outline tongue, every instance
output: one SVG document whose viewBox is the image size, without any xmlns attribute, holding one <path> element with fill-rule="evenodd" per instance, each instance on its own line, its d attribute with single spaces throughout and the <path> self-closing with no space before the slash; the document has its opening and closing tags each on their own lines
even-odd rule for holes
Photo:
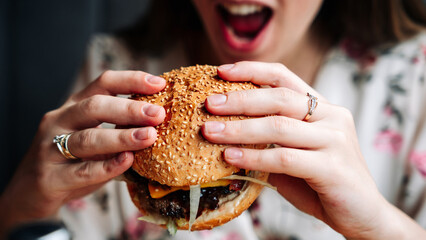
<svg viewBox="0 0 426 240">
<path fill-rule="evenodd" d="M 259 12 L 259 13 L 252 14 L 245 16 L 231 15 L 231 13 L 228 17 L 228 22 L 229 24 L 237 35 L 246 35 L 255 34 L 259 31 L 260 31 L 263 26 L 265 19 L 265 15 Z"/>
</svg>

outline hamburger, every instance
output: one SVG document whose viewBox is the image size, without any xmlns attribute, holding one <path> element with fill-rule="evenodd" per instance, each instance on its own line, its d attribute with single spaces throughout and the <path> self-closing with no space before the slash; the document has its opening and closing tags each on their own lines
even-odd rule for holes
<svg viewBox="0 0 426 240">
<path fill-rule="evenodd" d="M 125 174 L 128 189 L 133 202 L 143 215 L 142 220 L 168 227 L 169 231 L 173 233 L 178 229 L 200 230 L 209 229 L 223 224 L 238 216 L 250 206 L 260 193 L 268 177 L 268 173 L 240 169 L 225 162 L 223 158 L 223 151 L 230 145 L 220 144 L 214 144 L 204 139 L 200 131 L 204 122 L 213 120 L 218 121 L 228 121 L 246 119 L 246 116 L 213 116 L 204 109 L 204 102 L 209 95 L 218 94 L 234 91 L 259 88 L 250 82 L 229 82 L 218 78 L 216 66 L 199 66 L 183 67 L 163 74 L 162 77 L 167 80 L 166 87 L 160 92 L 153 95 L 133 95 L 132 99 L 143 101 L 162 106 L 166 109 L 166 116 L 164 122 L 157 127 L 158 138 L 152 146 L 135 152 L 135 159 L 133 165 Z M 267 145 L 236 145 L 241 147 L 262 149 Z"/>
</svg>

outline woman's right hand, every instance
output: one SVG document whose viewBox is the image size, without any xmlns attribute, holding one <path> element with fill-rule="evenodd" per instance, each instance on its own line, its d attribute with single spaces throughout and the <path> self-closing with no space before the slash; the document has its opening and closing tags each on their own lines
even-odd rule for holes
<svg viewBox="0 0 426 240">
<path fill-rule="evenodd" d="M 13 178 L 0 198 L 0 211 L 3 219 L 0 223 L 0 237 L 9 228 L 19 223 L 34 219 L 38 219 L 54 215 L 61 206 L 68 201 L 89 194 L 113 178 L 121 174 L 131 166 L 133 161 L 133 155 L 131 151 L 145 148 L 153 144 L 157 136 L 154 126 L 158 125 L 164 120 L 165 112 L 162 107 L 139 101 L 116 97 L 117 94 L 125 94 L 136 93 L 149 95 L 156 93 L 163 89 L 166 83 L 164 79 L 139 71 L 106 71 L 85 89 L 73 95 L 59 108 L 46 114 L 40 123 L 38 131 L 28 152 L 19 166 Z M 68 146 L 71 153 L 79 159 L 66 160 L 52 141 L 55 136 L 67 133 L 72 133 L 68 141 Z M 141 126 L 128 129 L 108 129 L 99 127 L 104 122 L 120 125 Z"/>
</svg>

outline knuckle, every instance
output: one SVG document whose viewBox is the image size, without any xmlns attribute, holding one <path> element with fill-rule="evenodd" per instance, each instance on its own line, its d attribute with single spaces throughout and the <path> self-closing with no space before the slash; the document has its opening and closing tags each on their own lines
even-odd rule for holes
<svg viewBox="0 0 426 240">
<path fill-rule="evenodd" d="M 132 136 L 133 131 L 131 130 L 124 130 L 126 131 L 122 131 L 119 135 L 118 133 L 118 139 L 117 137 L 118 144 L 123 146 L 131 144 L 132 145 L 137 145 L 137 140 L 133 137 Z"/>
<path fill-rule="evenodd" d="M 79 134 L 75 134 L 77 135 L 74 146 L 76 146 L 81 152 L 85 152 L 90 151 L 90 150 L 93 146 L 96 141 L 96 139 L 95 141 L 96 136 L 93 130 L 88 129 L 83 131 Z"/>
<path fill-rule="evenodd" d="M 96 80 L 97 81 L 101 83 L 102 83 L 106 81 L 110 78 L 111 78 L 114 73 L 114 71 L 112 70 L 107 70 L 102 73 L 101 74 Z"/>
<path fill-rule="evenodd" d="M 223 135 L 222 135 L 224 138 L 232 136 L 238 136 L 241 134 L 243 127 L 244 129 L 243 125 L 244 125 L 246 121 L 233 121 L 225 123 L 226 125 L 226 126 L 223 132 Z"/>
<path fill-rule="evenodd" d="M 234 104 L 235 104 L 239 106 L 243 106 L 242 103 L 244 103 L 244 99 L 246 99 L 246 95 L 245 91 L 237 91 L 235 92 L 227 93 L 228 97 L 232 102 Z"/>
<path fill-rule="evenodd" d="M 346 132 L 339 130 L 334 130 L 331 135 L 332 135 L 330 139 L 332 139 L 332 142 L 336 144 L 340 144 L 346 142 L 348 138 Z"/>
<path fill-rule="evenodd" d="M 281 134 L 285 133 L 286 129 L 291 128 L 292 128 L 291 120 L 290 122 L 287 118 L 279 116 L 272 116 L 271 118 L 270 116 L 271 125 L 274 133 Z"/>
<path fill-rule="evenodd" d="M 353 121 L 353 117 L 351 112 L 346 108 L 342 107 L 339 107 L 339 111 L 343 118 L 348 121 Z"/>
<path fill-rule="evenodd" d="M 288 151 L 280 150 L 278 156 L 278 158 L 281 169 L 286 169 L 290 167 L 291 167 L 292 163 L 296 157 L 294 153 Z"/>
<path fill-rule="evenodd" d="M 271 90 L 274 95 L 276 95 L 277 99 L 281 104 L 285 104 L 285 103 L 289 102 L 289 100 L 294 98 L 296 93 L 286 88 L 273 88 Z"/>
<path fill-rule="evenodd" d="M 352 113 L 347 109 L 339 106 L 338 109 L 338 113 L 342 122 L 343 128 L 346 129 L 350 129 L 354 128 L 354 121 Z"/>
<path fill-rule="evenodd" d="M 128 115 L 131 119 L 140 119 L 142 111 L 142 109 L 141 102 L 135 101 L 130 101 L 129 103 L 128 101 L 126 108 Z"/>
<path fill-rule="evenodd" d="M 285 79 L 287 76 L 289 71 L 287 67 L 284 64 L 280 63 L 273 63 L 273 72 L 274 72 L 273 76 L 275 76 L 273 80 L 272 78 L 272 87 L 275 87 L 280 85 L 281 79 Z"/>
<path fill-rule="evenodd" d="M 49 120 L 52 119 L 56 116 L 54 115 L 57 115 L 57 110 L 52 110 L 54 111 L 50 111 L 44 114 L 41 120 L 41 122 L 51 121 Z"/>
<path fill-rule="evenodd" d="M 114 168 L 111 163 L 111 161 L 104 161 L 102 165 L 103 174 L 108 175 L 109 175 L 114 172 Z"/>
<path fill-rule="evenodd" d="M 93 174 L 92 173 L 92 164 L 89 163 L 91 162 L 83 162 L 75 169 L 74 174 L 77 178 L 85 180 L 90 180 Z"/>
<path fill-rule="evenodd" d="M 41 120 L 40 124 L 39 129 L 43 131 L 52 127 L 52 122 L 54 122 L 58 115 L 58 111 L 60 110 L 52 110 L 54 111 L 50 111 L 44 114 Z"/>
<path fill-rule="evenodd" d="M 129 75 L 129 80 L 137 84 L 137 83 L 141 82 L 144 78 L 144 73 L 140 71 L 132 71 Z"/>
<path fill-rule="evenodd" d="M 102 96 L 100 95 L 95 95 L 83 100 L 80 104 L 80 108 L 81 112 L 88 116 L 92 115 L 96 110 L 98 110 L 101 104 L 102 100 Z"/>
<path fill-rule="evenodd" d="M 284 64 L 280 63 L 275 62 L 277 63 L 272 63 L 273 68 L 277 70 L 278 71 L 286 71 L 288 70 L 286 66 Z"/>
</svg>

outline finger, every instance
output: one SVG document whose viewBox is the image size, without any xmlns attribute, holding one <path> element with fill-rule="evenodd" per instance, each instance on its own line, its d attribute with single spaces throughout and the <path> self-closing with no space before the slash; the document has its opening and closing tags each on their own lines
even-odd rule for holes
<svg viewBox="0 0 426 240">
<path fill-rule="evenodd" d="M 87 158 L 98 155 L 103 155 L 126 151 L 131 151 L 143 149 L 150 146 L 155 142 L 157 135 L 155 128 L 151 127 L 144 127 L 146 128 L 124 129 L 104 129 L 96 128 L 88 129 L 72 133 L 68 140 L 68 147 L 70 152 L 75 156 L 79 158 Z"/>
<path fill-rule="evenodd" d="M 301 120 L 305 117 L 309 110 L 309 97 L 305 94 L 300 94 L 288 88 L 265 88 L 263 89 L 246 90 L 244 91 L 230 92 L 223 94 L 209 96 L 206 100 L 205 105 L 207 110 L 212 113 L 218 115 L 244 115 L 253 116 L 280 115 Z M 309 120 L 311 122 L 317 121 L 322 119 L 332 111 L 332 106 L 324 102 L 319 102 L 312 116 Z"/>
<path fill-rule="evenodd" d="M 232 81 L 250 81 L 253 83 L 260 85 L 265 85 L 273 87 L 283 87 L 291 89 L 301 94 L 305 94 L 308 92 L 316 96 L 323 101 L 326 100 L 301 79 L 283 65 L 278 63 L 270 63 L 247 61 L 243 61 L 228 65 L 223 65 L 218 68 L 218 75 L 225 80 Z"/>
<path fill-rule="evenodd" d="M 155 126 L 161 123 L 165 117 L 165 111 L 163 107 L 140 101 L 110 96 L 98 95 L 94 95 L 68 107 L 63 110 L 63 114 L 58 119 L 58 123 L 62 126 L 71 129 L 81 129 L 98 126 L 100 123 L 104 122 L 113 123 L 119 125 Z"/>
<path fill-rule="evenodd" d="M 235 144 L 277 144 L 288 147 L 310 149 L 318 149 L 329 145 L 329 142 L 333 140 L 332 132 L 326 128 L 285 117 L 279 116 L 273 116 L 271 117 L 259 118 L 236 121 L 221 122 L 213 121 L 206 122 L 202 127 L 202 134 L 207 140 L 214 143 Z"/>
<path fill-rule="evenodd" d="M 318 195 L 307 183 L 304 179 L 292 177 L 285 174 L 270 174 L 268 180 L 272 185 L 277 187 L 278 192 L 288 201 L 301 211 L 311 214 L 316 217 L 322 217 L 322 213 L 323 209 L 320 203 Z"/>
<path fill-rule="evenodd" d="M 166 82 L 163 78 L 156 76 L 140 71 L 114 71 L 108 70 L 103 73 L 93 82 L 86 88 L 82 91 L 73 96 L 73 100 L 78 101 L 83 99 L 97 94 L 106 95 L 129 94 L 135 93 L 144 94 L 153 94 L 161 90 L 166 86 Z"/>
<path fill-rule="evenodd" d="M 300 178 L 321 179 L 321 177 L 328 173 L 326 163 L 319 159 L 325 159 L 320 152 L 305 150 L 290 148 L 279 148 L 260 150 L 240 148 L 227 148 L 224 153 L 224 157 L 227 162 L 240 168 L 275 173 L 281 173 Z"/>
<path fill-rule="evenodd" d="M 116 177 L 124 172 L 131 167 L 134 158 L 133 153 L 129 152 L 124 152 L 111 159 L 104 161 L 88 161 L 71 164 L 64 164 L 62 171 L 57 171 L 62 175 L 57 177 L 58 181 L 62 181 L 57 184 L 60 185 L 65 186 L 66 189 L 75 189 L 89 186 L 103 183 Z"/>
</svg>

